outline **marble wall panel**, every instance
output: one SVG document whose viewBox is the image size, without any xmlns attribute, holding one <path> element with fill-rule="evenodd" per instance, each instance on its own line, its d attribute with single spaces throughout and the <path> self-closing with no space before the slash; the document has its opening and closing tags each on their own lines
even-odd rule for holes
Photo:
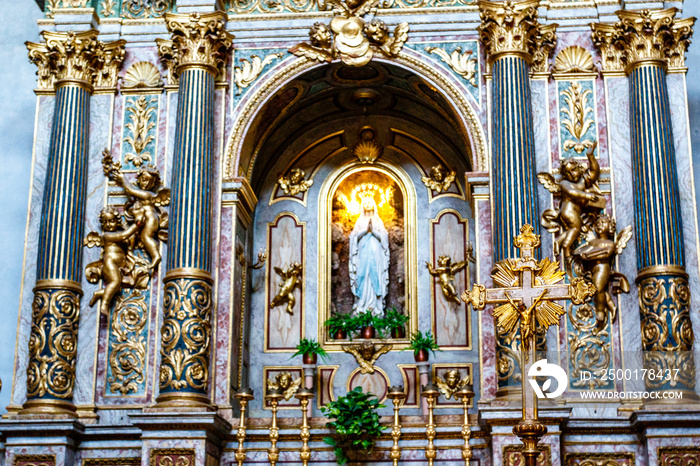
<svg viewBox="0 0 700 466">
<path fill-rule="evenodd" d="M 404 389 L 406 393 L 406 397 L 402 406 L 408 408 L 416 408 L 420 407 L 420 387 L 419 376 L 417 366 L 414 365 L 398 364 L 402 376 Z"/>
<path fill-rule="evenodd" d="M 443 292 L 438 278 L 433 276 L 432 297 L 432 323 L 433 333 L 441 349 L 469 349 L 471 345 L 471 310 L 462 302 L 457 303 L 447 298 Z M 431 261 L 433 268 L 439 268 L 438 260 L 442 255 L 451 258 L 451 265 L 467 260 L 465 249 L 468 242 L 468 228 L 467 221 L 463 219 L 459 213 L 451 209 L 441 211 L 431 223 L 431 243 L 432 248 Z M 459 295 L 469 287 L 468 261 L 461 271 L 455 274 L 455 288 Z"/>
<path fill-rule="evenodd" d="M 275 268 L 284 271 L 294 262 L 300 262 L 304 267 L 305 247 L 305 224 L 301 222 L 293 214 L 282 214 L 276 218 L 275 222 L 268 225 L 268 244 L 269 258 L 267 262 L 267 280 L 265 334 L 266 350 L 278 350 L 289 351 L 294 349 L 304 335 L 304 306 L 303 285 L 294 289 L 295 302 L 292 315 L 286 311 L 287 302 L 270 309 L 270 303 L 280 288 L 279 285 L 282 281 L 282 277 L 276 272 Z M 305 278 L 302 271 L 302 283 Z"/>
<path fill-rule="evenodd" d="M 55 96 L 38 96 L 35 126 L 35 137 L 33 147 L 33 170 L 30 187 L 29 203 L 22 271 L 22 288 L 20 294 L 20 299 L 13 379 L 11 401 L 12 405 L 22 405 L 26 399 L 26 370 L 28 359 L 28 344 L 32 319 L 32 313 L 33 289 L 36 283 L 36 265 L 38 250 L 38 237 L 46 171 L 46 165 L 48 161 L 50 134 L 54 114 Z"/>
</svg>

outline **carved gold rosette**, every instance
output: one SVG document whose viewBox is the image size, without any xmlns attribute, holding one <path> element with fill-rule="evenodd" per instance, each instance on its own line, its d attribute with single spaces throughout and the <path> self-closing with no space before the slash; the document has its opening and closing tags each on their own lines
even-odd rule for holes
<svg viewBox="0 0 700 466">
<path fill-rule="evenodd" d="M 188 67 L 204 68 L 215 75 L 222 74 L 227 57 L 232 45 L 233 36 L 225 30 L 226 13 L 220 12 L 215 12 L 205 14 L 193 13 L 189 15 L 166 13 L 164 17 L 168 28 L 172 35 L 171 40 L 156 39 L 161 60 L 166 63 L 169 73 L 169 84 L 175 84 L 180 73 Z"/>
<path fill-rule="evenodd" d="M 481 24 L 479 28 L 480 37 L 485 47 L 491 63 L 503 56 L 514 55 L 520 56 L 533 66 L 533 72 L 546 72 L 548 67 L 548 58 L 556 43 L 556 32 L 557 24 L 543 25 L 537 21 L 539 0 L 527 0 L 516 2 L 509 1 L 503 2 L 480 0 L 478 4 L 481 17 Z"/>
<path fill-rule="evenodd" d="M 75 362 L 77 351 L 77 337 L 80 308 L 80 294 L 72 289 L 36 289 L 32 310 L 32 324 L 29 342 L 29 359 L 27 371 L 27 396 L 29 400 L 40 399 L 38 405 L 46 405 L 46 400 L 60 408 L 72 411 L 71 405 L 62 400 L 71 401 L 75 380 Z M 24 406 L 27 412 L 31 411 L 31 401 Z"/>
<path fill-rule="evenodd" d="M 685 70 L 685 53 L 690 43 L 695 18 L 676 19 L 677 8 L 670 8 L 663 10 L 643 10 L 639 11 L 623 10 L 617 12 L 619 22 L 612 24 L 592 24 L 594 42 L 601 52 L 604 72 L 620 73 L 624 71 L 629 74 L 638 65 L 656 63 L 672 71 Z"/>
<path fill-rule="evenodd" d="M 193 399 L 200 399 L 202 393 L 207 391 L 209 380 L 209 354 L 211 335 L 211 286 L 209 280 L 188 277 L 166 281 L 164 288 L 164 319 L 161 331 L 161 347 L 160 392 L 159 403 L 166 404 L 169 398 L 168 393 L 177 393 L 177 398 L 181 398 L 185 394 L 190 391 Z"/>
<path fill-rule="evenodd" d="M 83 86 L 92 92 L 94 86 L 99 91 L 112 91 L 116 88 L 117 74 L 124 60 L 126 40 L 122 40 L 106 43 L 97 40 L 98 30 L 91 30 L 83 32 L 60 32 L 42 31 L 44 43 L 26 42 L 29 52 L 29 58 L 38 68 L 38 92 L 50 93 L 54 91 L 56 87 L 71 83 Z"/>
</svg>

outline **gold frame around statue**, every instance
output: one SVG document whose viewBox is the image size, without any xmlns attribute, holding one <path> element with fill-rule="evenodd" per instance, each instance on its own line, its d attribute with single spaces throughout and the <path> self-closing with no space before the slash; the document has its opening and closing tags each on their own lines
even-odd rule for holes
<svg viewBox="0 0 700 466">
<path fill-rule="evenodd" d="M 415 185 L 407 174 L 400 167 L 379 158 L 372 164 L 364 164 L 356 160 L 351 161 L 343 165 L 330 174 L 323 183 L 319 196 L 318 237 L 318 281 L 320 285 L 318 289 L 318 340 L 326 350 L 342 352 L 342 345 L 348 341 L 335 341 L 330 339 L 324 330 L 324 321 L 330 318 L 331 300 L 331 264 L 330 260 L 331 240 L 330 216 L 332 212 L 332 197 L 341 182 L 350 175 L 362 171 L 375 171 L 383 174 L 394 180 L 401 190 L 404 201 L 404 264 L 406 305 L 404 309 L 410 317 L 405 339 L 393 345 L 395 350 L 402 349 L 408 345 L 408 339 L 418 328 L 417 292 L 418 294 L 417 268 L 416 229 L 417 215 L 417 199 Z"/>
</svg>

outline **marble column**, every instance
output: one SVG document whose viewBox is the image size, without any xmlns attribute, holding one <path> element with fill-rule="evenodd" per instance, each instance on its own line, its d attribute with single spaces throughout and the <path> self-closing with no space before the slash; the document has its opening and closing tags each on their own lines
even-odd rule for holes
<svg viewBox="0 0 700 466">
<path fill-rule="evenodd" d="M 55 93 L 55 109 L 51 131 L 49 152 L 40 223 L 36 282 L 32 307 L 32 326 L 29 341 L 29 354 L 27 372 L 27 399 L 20 414 L 60 414 L 76 416 L 73 400 L 81 296 L 82 254 L 87 175 L 89 99 L 96 87 L 116 83 L 116 74 L 124 58 L 124 40 L 104 44 L 97 40 L 97 30 L 76 33 L 43 32 L 44 43 L 27 43 L 30 60 L 38 66 L 38 91 L 42 93 Z"/>
<path fill-rule="evenodd" d="M 530 73 L 535 69 L 547 68 L 548 58 L 555 44 L 556 24 L 542 25 L 537 22 L 539 0 L 527 0 L 516 2 L 498 2 L 481 0 L 478 4 L 481 16 L 479 31 L 487 56 L 492 78 L 492 142 L 493 220 L 494 262 L 518 256 L 518 251 L 513 244 L 513 239 L 519 234 L 521 226 L 528 223 L 539 229 L 535 148 L 531 104 Z M 496 340 L 496 360 L 498 376 L 498 396 L 512 394 L 520 388 L 519 347 L 516 329 L 512 335 L 498 334 Z"/>
<path fill-rule="evenodd" d="M 662 10 L 618 11 L 619 22 L 613 24 L 593 24 L 593 37 L 604 58 L 604 67 L 616 68 L 628 76 L 630 99 L 630 122 L 634 186 L 635 230 L 638 274 L 636 281 L 638 286 L 644 368 L 651 374 L 664 374 L 645 378 L 646 390 L 653 392 L 679 390 L 684 392 L 683 399 L 697 399 L 695 392 L 695 364 L 692 352 L 693 332 L 690 317 L 690 292 L 685 265 L 684 242 L 677 168 L 666 75 L 670 71 L 684 71 L 684 55 L 690 41 L 694 19 L 675 19 L 677 9 Z M 650 400 L 663 401 L 654 395 Z"/>
<path fill-rule="evenodd" d="M 160 57 L 167 65 L 172 77 L 178 80 L 178 104 L 174 154 L 168 252 L 164 282 L 164 314 L 161 336 L 160 392 L 157 402 L 158 407 L 209 407 L 210 366 L 212 303 L 212 251 L 211 228 L 214 121 L 214 86 L 217 75 L 223 70 L 233 37 L 225 31 L 225 12 L 201 14 L 165 14 L 165 22 L 171 34 L 171 40 L 157 40 Z"/>
</svg>

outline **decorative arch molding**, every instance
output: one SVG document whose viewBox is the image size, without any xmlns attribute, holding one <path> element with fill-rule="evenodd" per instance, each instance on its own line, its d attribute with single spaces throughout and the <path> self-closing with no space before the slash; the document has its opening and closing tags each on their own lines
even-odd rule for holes
<svg viewBox="0 0 700 466">
<path fill-rule="evenodd" d="M 231 133 L 228 138 L 223 163 L 224 181 L 232 181 L 237 178 L 243 177 L 249 180 L 256 162 L 255 158 L 251 159 L 248 167 L 240 167 L 241 153 L 246 133 L 250 128 L 259 110 L 281 89 L 290 82 L 310 70 L 327 65 L 304 58 L 291 57 L 281 62 L 253 86 L 239 105 L 239 109 L 233 116 L 234 120 Z M 379 62 L 401 67 L 414 73 L 436 87 L 447 100 L 456 112 L 461 129 L 467 137 L 473 171 L 488 171 L 488 148 L 485 132 L 477 111 L 469 101 L 467 89 L 437 67 L 432 66 L 431 61 L 418 52 L 404 48 L 400 55 L 393 59 L 374 58 Z"/>
</svg>

